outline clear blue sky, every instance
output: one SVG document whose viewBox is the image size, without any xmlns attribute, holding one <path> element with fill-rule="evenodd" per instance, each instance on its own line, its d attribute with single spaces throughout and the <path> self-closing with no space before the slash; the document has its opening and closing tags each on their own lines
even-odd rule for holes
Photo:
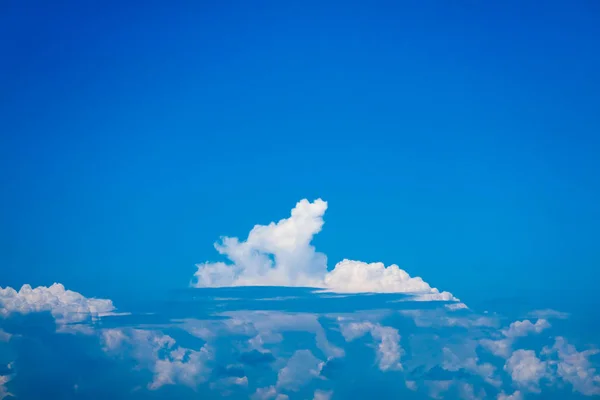
<svg viewBox="0 0 600 400">
<path fill-rule="evenodd" d="M 321 197 L 329 202 L 324 229 L 314 244 L 329 257 L 330 268 L 343 258 L 394 263 L 461 298 L 528 293 L 582 298 L 597 286 L 600 228 L 600 4 L 593 1 L 461 1 L 346 2 L 342 5 L 324 2 L 145 2 L 143 7 L 103 1 L 3 2 L 0 17 L 0 287 L 60 283 L 91 296 L 110 297 L 110 292 L 185 287 L 195 270 L 194 263 L 218 259 L 211 244 L 221 235 L 245 236 L 254 224 L 285 218 L 299 199 Z"/>
</svg>

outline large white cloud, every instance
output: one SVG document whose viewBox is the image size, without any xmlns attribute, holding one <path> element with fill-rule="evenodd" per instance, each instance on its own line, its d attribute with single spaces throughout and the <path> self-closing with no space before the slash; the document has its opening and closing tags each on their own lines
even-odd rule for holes
<svg viewBox="0 0 600 400">
<path fill-rule="evenodd" d="M 50 312 L 58 323 L 64 323 L 81 322 L 91 317 L 94 318 L 112 313 L 115 309 L 111 300 L 103 299 L 87 298 L 79 293 L 70 290 L 66 290 L 62 284 L 55 283 L 49 287 L 42 286 L 33 288 L 29 285 L 23 285 L 19 291 L 10 287 L 4 288 L 0 288 L 0 317 L 7 317 L 14 313 L 26 314 L 37 312 Z"/>
<path fill-rule="evenodd" d="M 336 265 L 332 271 L 327 271 L 327 257 L 322 253 L 317 252 L 311 244 L 314 235 L 320 232 L 324 224 L 323 217 L 328 204 L 320 199 L 310 202 L 304 198 L 292 210 L 289 218 L 265 225 L 255 225 L 244 242 L 236 238 L 225 237 L 214 246 L 218 252 L 229 259 L 230 263 L 219 262 L 199 264 L 191 286 L 198 287 L 251 286 L 300 286 L 322 288 L 338 292 L 354 292 L 417 293 L 415 300 L 457 300 L 448 292 L 440 292 L 418 277 L 412 277 L 396 265 L 386 267 L 381 263 L 367 263 L 358 261 L 344 260 Z"/>
<path fill-rule="evenodd" d="M 223 237 L 221 243 L 214 244 L 217 251 L 231 260 L 233 264 L 217 263 L 207 263 L 199 265 L 195 277 L 195 286 L 202 287 L 270 285 L 281 286 L 307 286 L 318 287 L 322 286 L 322 279 L 327 270 L 326 255 L 317 252 L 310 243 L 314 235 L 320 232 L 324 222 L 323 216 L 328 204 L 320 199 L 312 203 L 302 199 L 293 210 L 290 217 L 268 225 L 256 225 L 250 232 L 246 241 L 241 241 L 237 238 Z"/>
</svg>

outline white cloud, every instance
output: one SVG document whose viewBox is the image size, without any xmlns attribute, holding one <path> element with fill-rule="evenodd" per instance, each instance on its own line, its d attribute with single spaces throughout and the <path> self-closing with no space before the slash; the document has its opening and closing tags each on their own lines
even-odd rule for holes
<svg viewBox="0 0 600 400">
<path fill-rule="evenodd" d="M 0 375 L 0 400 L 12 395 L 8 390 L 5 385 L 12 379 L 12 375 Z"/>
<path fill-rule="evenodd" d="M 326 391 L 317 389 L 314 394 L 313 399 L 314 400 L 330 400 L 333 394 L 333 391 Z"/>
<path fill-rule="evenodd" d="M 122 329 L 104 329 L 101 333 L 102 340 L 104 344 L 104 351 L 111 351 L 116 349 L 120 347 L 124 342 L 128 340 L 128 338 Z"/>
<path fill-rule="evenodd" d="M 547 362 L 555 368 L 557 374 L 562 380 L 571 384 L 574 390 L 587 396 L 591 396 L 600 395 L 600 375 L 592 366 L 589 360 L 590 356 L 600 353 L 599 349 L 592 349 L 579 352 L 574 346 L 570 344 L 562 337 L 557 337 L 553 346 L 544 348 L 543 352 L 545 355 L 556 354 L 559 360 Z"/>
<path fill-rule="evenodd" d="M 487 339 L 481 339 L 480 344 L 494 355 L 505 358 L 509 357 L 512 351 L 513 344 L 516 338 L 526 336 L 532 333 L 540 333 L 551 326 L 547 320 L 543 319 L 539 319 L 534 323 L 528 320 L 520 321 L 516 321 L 510 324 L 508 328 L 501 330 L 501 334 L 505 337 L 497 340 Z"/>
<path fill-rule="evenodd" d="M 501 357 L 506 358 L 510 356 L 512 349 L 513 339 L 504 339 L 495 340 L 489 339 L 481 339 L 480 344 L 490 352 L 495 355 Z"/>
<path fill-rule="evenodd" d="M 414 293 L 420 295 L 414 300 L 421 300 L 425 301 L 432 300 L 456 300 L 450 293 L 444 292 L 440 293 L 437 288 L 433 288 L 420 277 L 412 277 L 405 271 L 401 269 L 396 265 L 385 267 L 383 263 L 366 263 L 358 261 L 344 260 L 337 264 L 334 269 L 325 276 L 324 283 L 327 288 L 336 292 L 367 292 L 390 293 Z"/>
<path fill-rule="evenodd" d="M 286 366 L 279 371 L 277 381 L 277 387 L 286 389 L 296 391 L 316 377 L 318 377 L 324 364 L 324 362 L 315 357 L 309 350 L 297 350 L 288 361 Z"/>
<path fill-rule="evenodd" d="M 224 237 L 220 243 L 214 244 L 217 251 L 231 260 L 233 264 L 217 263 L 207 263 L 198 265 L 194 285 L 200 287 L 273 285 L 278 286 L 305 286 L 320 287 L 327 268 L 326 255 L 317 252 L 310 243 L 314 235 L 320 232 L 324 222 L 322 218 L 327 207 L 327 203 L 319 199 L 311 203 L 306 200 L 300 201 L 292 211 L 290 217 L 268 225 L 256 225 L 250 232 L 246 241 L 241 241 L 236 238 Z"/>
<path fill-rule="evenodd" d="M 486 382 L 495 387 L 501 386 L 501 380 L 495 376 L 496 369 L 491 363 L 480 363 L 476 351 L 476 343 L 472 341 L 467 341 L 457 346 L 451 346 L 454 348 L 445 347 L 442 349 L 443 355 L 442 368 L 449 371 L 458 371 L 462 369 L 481 376 Z"/>
<path fill-rule="evenodd" d="M 531 333 L 539 333 L 546 329 L 550 327 L 550 325 L 547 320 L 543 319 L 538 319 L 535 324 L 528 320 L 520 321 L 516 321 L 510 324 L 508 329 L 502 331 L 502 333 L 508 338 L 513 338 L 525 336 Z"/>
<path fill-rule="evenodd" d="M 539 386 L 539 382 L 542 378 L 546 377 L 548 372 L 546 363 L 541 361 L 532 350 L 516 350 L 507 361 L 503 369 L 510 374 L 513 381 L 516 384 L 520 387 L 536 393 L 540 391 Z"/>
<path fill-rule="evenodd" d="M 206 344 L 199 350 L 195 350 L 178 346 L 172 337 L 158 331 L 138 329 L 106 329 L 101 332 L 101 340 L 104 345 L 104 350 L 109 353 L 120 357 L 127 354 L 135 360 L 139 366 L 149 369 L 153 374 L 153 380 L 148 385 L 149 390 L 155 390 L 165 385 L 182 384 L 193 388 L 207 379 L 211 371 L 206 363 L 213 358 L 212 349 Z"/>
<path fill-rule="evenodd" d="M 290 217 L 268 225 L 255 225 L 244 242 L 236 238 L 224 237 L 221 242 L 215 244 L 216 251 L 230 259 L 230 263 L 219 262 L 199 264 L 192 283 L 193 287 L 254 286 L 303 286 L 321 288 L 337 292 L 364 292 L 415 293 L 414 300 L 422 301 L 439 300 L 457 300 L 448 292 L 440 292 L 418 277 L 412 277 L 396 265 L 386 267 L 381 263 L 366 263 L 358 261 L 344 260 L 336 265 L 332 271 L 327 271 L 327 257 L 322 253 L 316 252 L 311 243 L 314 236 L 321 231 L 324 223 L 323 216 L 327 208 L 327 203 L 320 199 L 310 202 L 305 199 L 297 203 L 291 212 Z"/>
<path fill-rule="evenodd" d="M 456 311 L 461 310 L 468 309 L 468 308 L 465 303 L 457 302 L 455 303 L 445 304 L 445 308 L 446 308 L 451 311 Z"/>
<path fill-rule="evenodd" d="M 404 352 L 400 345 L 400 336 L 397 330 L 393 328 L 383 326 L 369 322 L 351 322 L 340 324 L 341 331 L 346 341 L 352 341 L 369 333 L 375 341 L 379 342 L 376 352 L 379 367 L 382 371 L 393 370 L 402 370 L 402 366 L 400 360 Z"/>
<path fill-rule="evenodd" d="M 25 314 L 39 312 L 50 312 L 58 323 L 64 323 L 81 322 L 91 317 L 94 318 L 112 313 L 115 309 L 111 300 L 103 299 L 87 298 L 79 293 L 70 290 L 66 290 L 62 284 L 56 283 L 49 287 L 42 286 L 33 288 L 29 285 L 25 285 L 18 291 L 10 287 L 4 288 L 0 288 L 0 317 L 7 317 L 14 313 Z"/>
<path fill-rule="evenodd" d="M 154 366 L 154 380 L 149 384 L 149 389 L 153 390 L 165 385 L 182 384 L 191 387 L 195 387 L 200 383 L 206 380 L 210 371 L 205 365 L 206 361 L 212 358 L 212 355 L 206 346 L 197 351 L 190 349 L 179 349 L 171 351 L 169 355 L 163 359 L 158 359 Z"/>
</svg>

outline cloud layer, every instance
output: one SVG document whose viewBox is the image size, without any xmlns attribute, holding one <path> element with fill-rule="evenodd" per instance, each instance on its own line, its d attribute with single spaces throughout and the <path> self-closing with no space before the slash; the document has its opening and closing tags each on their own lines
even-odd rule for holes
<svg viewBox="0 0 600 400">
<path fill-rule="evenodd" d="M 176 317 L 141 314 L 115 317 L 113 304 L 71 293 L 59 285 L 49 288 L 26 289 L 3 297 L 0 325 L 5 340 L 0 343 L 0 352 L 9 347 L 18 352 L 33 351 L 37 357 L 17 356 L 13 367 L 0 368 L 0 399 L 12 392 L 25 399 L 39 397 L 27 395 L 31 382 L 42 379 L 35 373 L 49 373 L 36 365 L 63 366 L 52 386 L 65 379 L 65 390 L 77 392 L 78 398 L 97 398 L 98 383 L 107 388 L 106 399 L 117 393 L 136 393 L 141 398 L 189 398 L 226 396 L 233 399 L 360 398 L 371 395 L 374 385 L 384 399 L 392 395 L 400 397 L 480 399 L 521 399 L 549 394 L 574 393 L 585 396 L 600 396 L 600 375 L 597 370 L 597 348 L 588 345 L 578 349 L 562 336 L 547 336 L 557 329 L 546 320 L 514 320 L 492 313 L 483 315 L 469 309 L 450 310 L 441 303 L 422 304 L 399 301 L 405 295 L 341 295 L 288 288 L 270 289 L 283 295 L 264 300 L 264 288 L 220 289 L 226 292 L 237 292 L 238 298 L 224 296 L 213 290 L 205 291 L 210 296 L 198 298 L 197 308 L 203 308 L 203 316 L 199 318 L 186 297 L 180 303 L 169 301 L 169 308 Z M 50 312 L 59 321 L 80 321 L 85 328 L 70 335 L 50 331 L 39 336 L 37 330 L 18 331 L 19 318 L 11 319 L 14 313 Z M 122 386 L 110 390 L 112 377 L 120 377 Z M 367 300 L 371 302 L 367 309 L 356 309 Z M 59 343 L 69 343 L 61 349 L 53 350 Z M 99 321 L 91 321 L 91 314 L 97 314 Z M 93 362 L 87 362 L 86 354 L 92 355 Z M 89 375 L 82 372 L 90 366 Z M 368 386 L 368 393 L 359 391 Z M 182 313 L 192 311 L 188 318 Z M 78 374 L 70 374 L 74 367 Z"/>
<path fill-rule="evenodd" d="M 246 240 L 241 242 L 238 238 L 225 237 L 214 246 L 218 252 L 229 259 L 230 263 L 219 262 L 199 264 L 192 283 L 193 287 L 256 286 L 300 286 L 322 288 L 337 292 L 413 293 L 419 295 L 419 300 L 457 300 L 448 292 L 440 292 L 418 277 L 412 277 L 396 265 L 386 267 L 381 263 L 365 263 L 360 261 L 344 260 L 336 265 L 330 272 L 327 268 L 327 257 L 322 253 L 317 252 L 311 244 L 313 237 L 320 232 L 324 224 L 323 217 L 328 204 L 320 199 L 310 202 L 304 198 L 292 210 L 289 218 L 265 225 L 256 225 L 250 232 Z"/>
</svg>

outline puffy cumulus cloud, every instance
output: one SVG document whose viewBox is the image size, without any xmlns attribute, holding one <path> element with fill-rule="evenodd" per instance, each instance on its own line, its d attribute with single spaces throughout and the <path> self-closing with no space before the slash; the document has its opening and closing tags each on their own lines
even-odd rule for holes
<svg viewBox="0 0 600 400">
<path fill-rule="evenodd" d="M 402 366 L 400 359 L 404 352 L 400 345 L 400 336 L 397 329 L 386 327 L 370 322 L 354 322 L 346 323 L 341 319 L 340 329 L 346 341 L 352 341 L 369 333 L 375 341 L 380 342 L 377 346 L 377 359 L 379 367 L 382 371 L 395 370 L 402 370 Z"/>
<path fill-rule="evenodd" d="M 434 300 L 458 301 L 450 292 L 441 292 L 419 277 L 412 277 L 396 265 L 386 267 L 381 263 L 366 263 L 358 261 L 344 260 L 336 265 L 332 271 L 328 272 L 326 255 L 316 251 L 311 242 L 314 236 L 321 231 L 324 223 L 323 217 L 328 204 L 320 199 L 310 202 L 304 198 L 292 210 L 289 218 L 265 225 L 256 225 L 250 232 L 245 241 L 237 238 L 225 237 L 215 245 L 216 251 L 230 259 L 229 263 L 222 262 L 198 264 L 192 283 L 193 287 L 254 286 L 301 286 L 321 288 L 337 292 L 346 292 L 359 293 L 364 292 L 409 293 L 415 294 L 413 300 L 429 301 Z"/>
<path fill-rule="evenodd" d="M 66 290 L 62 284 L 55 283 L 49 287 L 42 286 L 34 288 L 26 284 L 18 291 L 10 287 L 4 288 L 0 288 L 0 317 L 7 317 L 14 313 L 25 314 L 39 312 L 50 312 L 58 324 L 66 323 L 81 322 L 91 317 L 94 318 L 104 316 L 112 313 L 115 309 L 111 300 L 103 299 L 87 298 L 79 293 L 70 290 Z"/>
<path fill-rule="evenodd" d="M 539 383 L 541 379 L 547 377 L 548 371 L 547 364 L 539 359 L 533 350 L 516 350 L 508 359 L 503 369 L 508 373 L 509 373 L 514 383 L 522 388 L 532 392 L 538 393 L 540 392 Z"/>
<path fill-rule="evenodd" d="M 101 339 L 104 345 L 104 349 L 110 354 L 121 357 L 127 355 L 133 358 L 140 367 L 149 369 L 153 374 L 153 380 L 148 385 L 149 390 L 156 390 L 163 386 L 180 384 L 194 388 L 207 380 L 212 370 L 207 364 L 213 357 L 213 351 L 208 345 L 204 345 L 200 350 L 195 350 L 178 346 L 172 337 L 161 332 L 141 329 L 106 329 L 101 332 Z"/>
<path fill-rule="evenodd" d="M 509 325 L 508 329 L 504 330 L 503 333 L 507 338 L 512 338 L 524 336 L 528 335 L 530 333 L 539 333 L 546 329 L 550 327 L 550 325 L 547 320 L 543 319 L 538 319 L 535 324 L 528 320 L 520 321 L 515 321 Z"/>
<path fill-rule="evenodd" d="M 495 340 L 486 338 L 480 340 L 480 344 L 491 353 L 499 357 L 508 358 L 512 352 L 512 348 L 513 340 L 507 338 Z"/>
<path fill-rule="evenodd" d="M 437 289 L 433 288 L 420 277 L 412 277 L 405 271 L 401 269 L 396 265 L 392 265 L 386 268 L 383 263 L 366 263 L 358 261 L 344 260 L 337 264 L 334 269 L 325 276 L 324 282 L 326 287 L 331 290 L 337 292 L 356 292 L 401 293 L 411 293 L 418 294 L 414 300 L 446 300 L 446 301 L 457 300 L 448 292 L 441 292 Z"/>
<path fill-rule="evenodd" d="M 534 324 L 530 320 L 516 321 L 510 324 L 508 328 L 501 330 L 503 338 L 495 340 L 486 338 L 480 340 L 480 344 L 494 355 L 505 358 L 509 357 L 512 351 L 512 347 L 515 339 L 532 334 L 538 334 L 551 327 L 550 323 L 544 319 L 538 319 Z"/>
<path fill-rule="evenodd" d="M 317 253 L 310 243 L 314 235 L 320 232 L 324 222 L 323 216 L 328 204 L 319 199 L 311 203 L 306 200 L 299 201 L 292 211 L 290 217 L 268 225 L 256 225 L 250 232 L 246 240 L 241 242 L 238 238 L 224 237 L 220 243 L 215 244 L 216 251 L 230 259 L 233 264 L 217 263 L 207 263 L 199 265 L 195 277 L 194 287 L 244 286 L 297 286 L 318 287 L 322 286 L 322 279 L 327 270 L 327 260 L 325 254 Z"/>
<path fill-rule="evenodd" d="M 325 363 L 314 356 L 310 350 L 297 350 L 288 361 L 285 367 L 284 367 L 279 371 L 277 379 L 277 387 L 288 390 L 297 391 L 302 387 L 307 384 L 313 379 L 319 376 L 322 369 Z"/>
<path fill-rule="evenodd" d="M 151 390 L 160 388 L 162 386 L 167 385 L 182 384 L 190 387 L 194 387 L 206 380 L 210 371 L 205 365 L 206 361 L 211 359 L 212 355 L 207 347 L 203 347 L 198 351 L 179 347 L 179 348 L 171 351 L 165 358 L 157 360 L 154 366 L 154 378 L 149 387 Z"/>
<path fill-rule="evenodd" d="M 555 355 L 557 359 L 548 361 L 555 371 L 556 375 L 566 382 L 572 385 L 573 390 L 587 396 L 595 396 L 600 395 L 600 375 L 591 364 L 589 357 L 600 353 L 599 349 L 592 349 L 579 352 L 573 345 L 569 344 L 565 338 L 561 337 L 557 337 L 552 347 L 544 347 L 543 354 L 550 356 Z"/>
</svg>

